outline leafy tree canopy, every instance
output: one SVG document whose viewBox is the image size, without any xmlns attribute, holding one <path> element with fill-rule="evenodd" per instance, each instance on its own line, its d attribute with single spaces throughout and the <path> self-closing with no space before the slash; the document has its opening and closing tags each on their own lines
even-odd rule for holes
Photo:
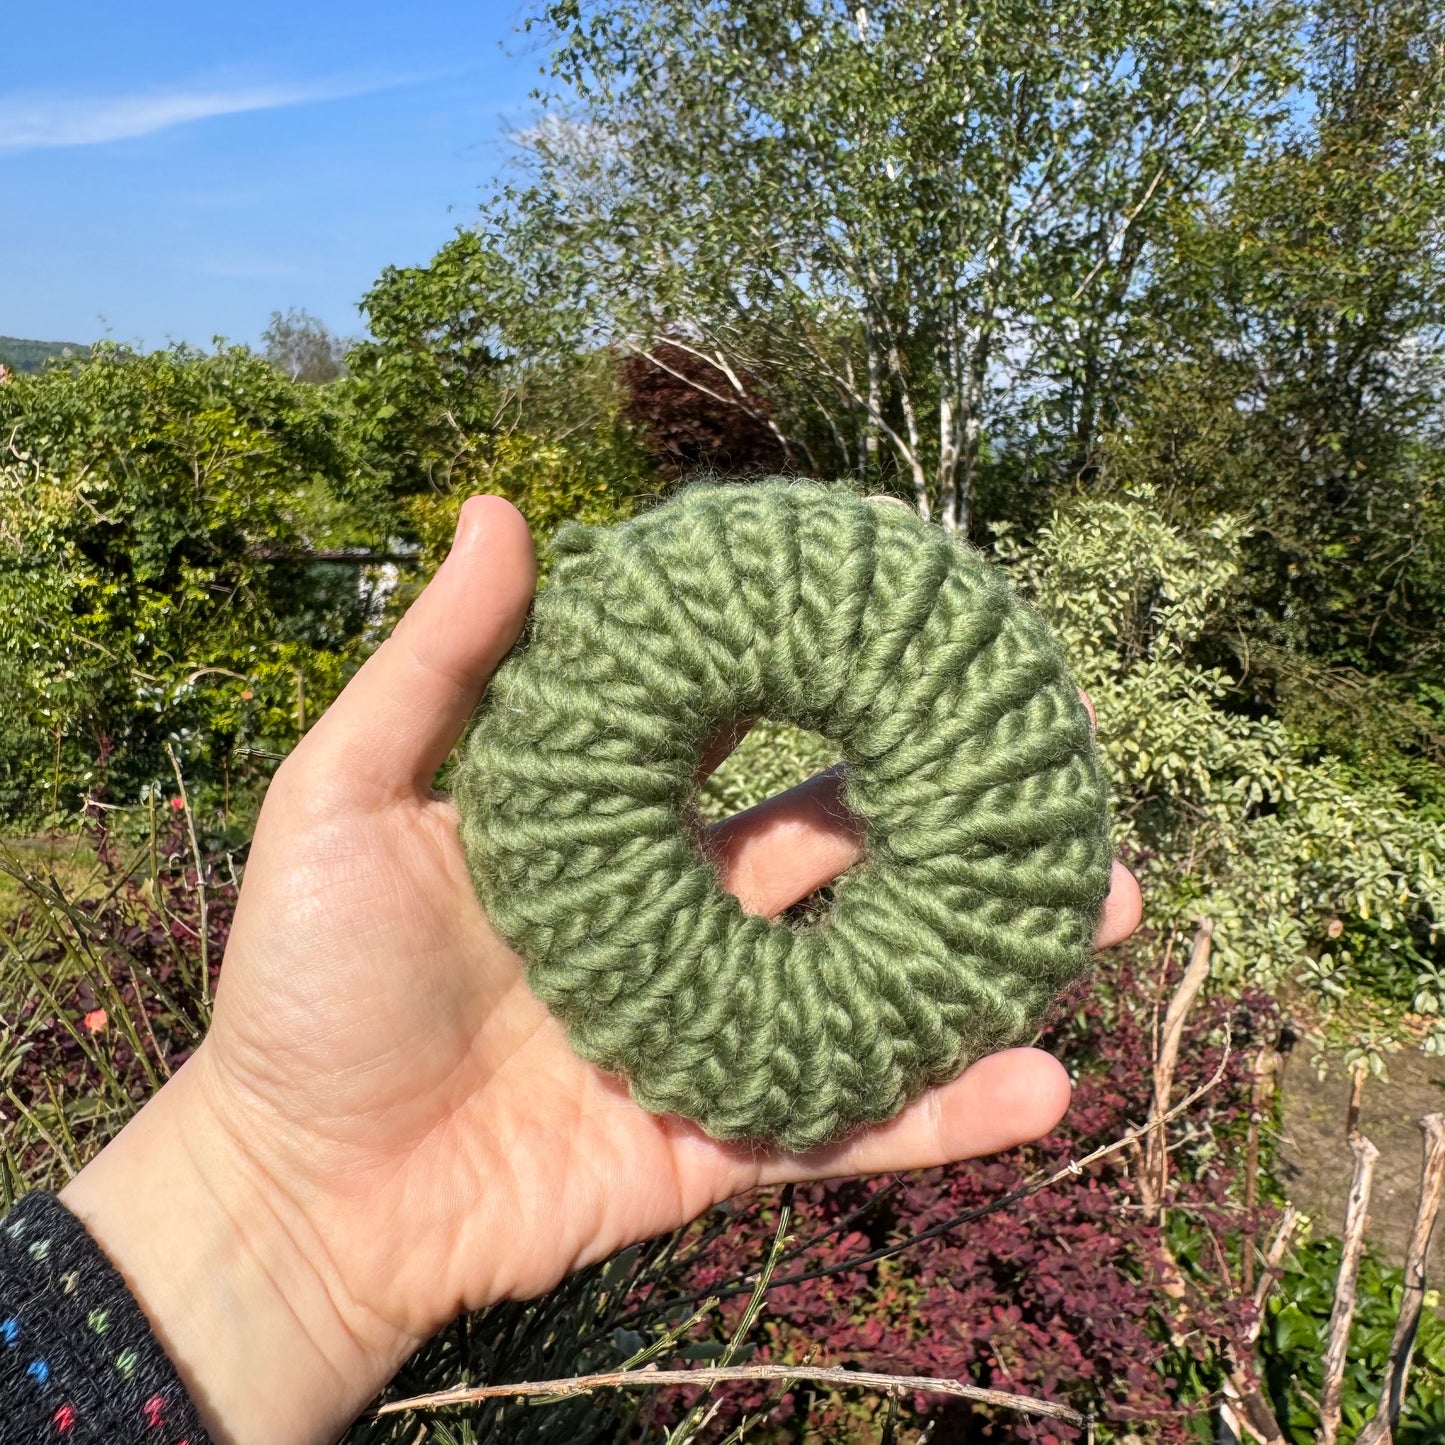
<svg viewBox="0 0 1445 1445">
<path fill-rule="evenodd" d="M 569 516 L 618 517 L 659 483 L 623 415 L 615 358 L 604 349 L 573 349 L 562 343 L 563 316 L 516 266 L 479 232 L 461 231 L 426 266 L 387 269 L 362 302 L 372 335 L 348 352 L 349 376 L 343 389 L 354 431 L 379 491 L 398 504 L 390 514 L 397 531 L 422 543 L 428 562 L 440 559 L 462 499 L 482 489 L 506 496 L 520 508 L 540 541 Z"/>
<path fill-rule="evenodd" d="M 1194 204 L 1224 183 L 1258 137 L 1278 121 L 1296 70 L 1291 6 L 1247 0 L 1211 5 L 1071 3 L 1040 9 L 1007 1 L 977 5 L 728 0 L 707 6 L 554 0 L 536 20 L 553 37 L 552 81 L 520 181 L 500 196 L 483 223 L 530 277 L 547 276 L 549 294 L 615 343 L 691 379 L 770 430 L 795 467 L 895 482 L 945 525 L 969 528 L 986 439 L 1002 415 L 1031 409 L 1078 433 L 1082 448 L 1141 343 L 1141 283 L 1166 232 L 1171 207 Z M 694 354 L 691 369 L 667 365 L 679 349 Z"/>
<path fill-rule="evenodd" d="M 293 381 L 328 384 L 345 374 L 345 354 L 349 343 L 333 334 L 323 321 L 303 309 L 293 308 L 285 313 L 274 311 L 262 336 L 265 359 Z"/>
<path fill-rule="evenodd" d="M 1249 557 L 1250 631 L 1271 644 L 1342 666 L 1402 674 L 1430 687 L 1445 681 L 1445 662 L 1435 618 L 1445 597 L 1445 531 L 1441 511 L 1445 463 L 1445 66 L 1440 59 L 1438 7 L 1427 0 L 1333 0 L 1311 11 L 1300 111 L 1279 145 L 1249 159 L 1227 195 L 1181 230 L 1177 273 L 1154 287 L 1155 314 L 1166 324 L 1181 370 L 1144 379 L 1131 409 L 1150 465 L 1166 472 L 1177 503 L 1192 510 L 1245 508 L 1257 523 Z"/>
</svg>

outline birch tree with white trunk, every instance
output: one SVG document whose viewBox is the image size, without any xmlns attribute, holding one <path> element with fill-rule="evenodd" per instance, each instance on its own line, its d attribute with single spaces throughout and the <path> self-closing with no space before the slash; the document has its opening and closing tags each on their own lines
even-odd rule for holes
<svg viewBox="0 0 1445 1445">
<path fill-rule="evenodd" d="M 796 468 L 903 489 L 924 516 L 967 532 L 1000 416 L 1030 412 L 1086 451 L 1107 410 L 1111 377 L 1141 344 L 1146 279 L 1164 258 L 1172 208 L 1205 204 L 1258 136 L 1278 120 L 1292 76 L 1294 8 L 1271 1 L 1063 0 L 1046 8 L 1016 0 L 720 0 L 703 6 L 676 0 L 550 0 L 533 20 L 552 45 L 542 121 L 524 131 L 521 174 L 488 211 L 483 229 L 570 303 L 589 332 L 677 372 L 669 358 L 693 354 L 684 380 L 769 427 Z"/>
</svg>

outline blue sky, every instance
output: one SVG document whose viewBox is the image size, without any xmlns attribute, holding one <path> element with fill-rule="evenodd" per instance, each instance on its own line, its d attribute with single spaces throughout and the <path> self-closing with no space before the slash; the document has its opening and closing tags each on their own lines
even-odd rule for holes
<svg viewBox="0 0 1445 1445">
<path fill-rule="evenodd" d="M 207 345 L 215 334 L 254 343 L 273 310 L 303 306 L 346 335 L 362 329 L 355 303 L 384 265 L 423 263 L 472 212 L 507 159 L 509 127 L 526 121 L 541 59 L 535 41 L 515 31 L 526 10 L 517 0 L 350 0 L 256 0 L 220 6 L 145 0 L 125 4 L 45 0 L 7 6 L 0 62 L 0 335 L 85 342 L 102 335 L 151 347 L 179 339 Z"/>
</svg>

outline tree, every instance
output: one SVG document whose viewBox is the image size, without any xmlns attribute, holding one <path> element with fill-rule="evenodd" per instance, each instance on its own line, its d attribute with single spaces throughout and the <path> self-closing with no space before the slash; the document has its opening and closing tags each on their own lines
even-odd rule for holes
<svg viewBox="0 0 1445 1445">
<path fill-rule="evenodd" d="M 1364 721 L 1377 765 L 1383 751 L 1397 770 L 1424 739 L 1435 764 L 1445 759 L 1438 718 L 1445 699 L 1445 652 L 1435 620 L 1445 601 L 1445 411 L 1445 60 L 1436 0 L 1311 0 L 1300 17 L 1300 78 L 1286 122 L 1262 135 L 1223 187 L 1197 205 L 1172 207 L 1169 251 L 1157 254 L 1145 277 L 1143 367 L 1131 361 L 1110 375 L 1111 398 L 1087 465 L 1055 469 L 1111 491 L 1143 482 L 1159 485 L 1176 520 L 1235 510 L 1252 521 L 1233 648 L 1272 707 L 1284 705 L 1332 747 L 1358 757 Z M 1024 416 L 1002 435 L 1013 464 L 1029 449 Z M 1083 377 L 1057 393 L 1062 401 L 1087 395 Z M 1056 410 L 1060 437 L 1072 430 L 1068 406 Z"/>
<path fill-rule="evenodd" d="M 293 381 L 326 385 L 344 375 L 346 370 L 345 355 L 349 342 L 334 336 L 324 322 L 303 309 L 291 308 L 285 313 L 273 311 L 268 325 L 262 334 L 265 359 Z"/>
<path fill-rule="evenodd" d="M 378 495 L 390 500 L 392 529 L 421 543 L 427 564 L 443 555 L 461 501 L 477 491 L 496 492 L 514 501 L 541 540 L 566 517 L 601 520 L 625 514 L 637 498 L 659 484 L 625 420 L 615 358 L 603 348 L 572 348 L 559 329 L 561 313 L 551 304 L 545 283 L 526 276 L 478 233 L 462 231 L 442 248 L 427 266 L 386 269 L 362 302 L 372 335 L 348 352 L 349 376 L 340 389 Z"/>
<path fill-rule="evenodd" d="M 1435 0 L 1320 0 L 1309 11 L 1304 82 L 1289 126 L 1244 163 L 1231 189 L 1178 226 L 1173 267 L 1150 286 L 1157 364 L 1131 388 L 1123 419 L 1106 444 L 1109 487 L 1146 478 L 1164 487 L 1176 516 L 1234 509 L 1252 520 L 1240 628 L 1248 634 L 1251 665 L 1311 658 L 1331 669 L 1393 675 L 1437 706 L 1445 697 L 1445 654 L 1436 620 L 1445 599 L 1445 412 L 1445 58 Z"/>
<path fill-rule="evenodd" d="M 370 452 L 393 494 L 451 490 L 454 472 L 465 467 L 504 421 L 506 408 L 506 355 L 496 316 L 518 309 L 507 288 L 512 275 L 475 234 L 462 233 L 444 246 L 426 267 L 387 268 L 360 303 L 372 336 L 355 344 L 346 357 L 350 375 L 348 394 Z"/>
<path fill-rule="evenodd" d="M 529 134 L 525 177 L 490 208 L 483 226 L 522 268 L 548 277 L 586 327 L 749 416 L 801 470 L 899 482 L 925 515 L 967 531 L 990 432 L 1002 412 L 1047 408 L 1066 387 L 1080 455 L 1110 406 L 1111 376 L 1137 341 L 1141 284 L 1166 210 L 1217 188 L 1275 114 L 1292 74 L 1289 6 L 1246 0 L 1215 5 L 1065 3 L 1048 11 L 998 0 L 982 5 L 731 0 L 713 6 L 548 0 L 540 15 L 554 39 L 548 110 Z M 668 367 L 671 349 L 691 351 L 696 366 Z"/>
</svg>

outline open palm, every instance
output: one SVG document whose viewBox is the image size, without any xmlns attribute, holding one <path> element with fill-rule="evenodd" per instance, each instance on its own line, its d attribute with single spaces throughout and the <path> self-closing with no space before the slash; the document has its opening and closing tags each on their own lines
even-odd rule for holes
<svg viewBox="0 0 1445 1445">
<path fill-rule="evenodd" d="M 462 1309 L 545 1290 L 571 1269 L 688 1220 L 710 1205 L 760 1182 L 927 1166 L 1006 1148 L 1048 1132 L 1066 1109 L 1070 1090 L 1064 1068 L 1043 1052 L 1019 1048 L 987 1058 L 889 1123 L 808 1155 L 782 1155 L 711 1141 L 689 1122 L 650 1115 L 632 1102 L 623 1084 L 573 1055 L 561 1027 L 527 989 L 520 961 L 488 924 L 469 881 L 451 804 L 430 791 L 436 771 L 458 738 L 491 672 L 519 633 L 535 582 L 531 540 L 519 515 L 499 498 L 468 502 L 451 557 L 399 626 L 279 771 L 264 804 L 225 960 L 213 1028 L 193 1062 L 214 1113 L 244 1163 L 317 1252 L 347 1328 L 382 1354 L 426 1337 Z M 859 843 L 827 774 L 714 829 L 709 842 L 727 886 L 755 913 L 775 915 L 859 859 Z M 1119 868 L 1099 941 L 1116 942 L 1137 922 L 1138 889 Z"/>
</svg>

